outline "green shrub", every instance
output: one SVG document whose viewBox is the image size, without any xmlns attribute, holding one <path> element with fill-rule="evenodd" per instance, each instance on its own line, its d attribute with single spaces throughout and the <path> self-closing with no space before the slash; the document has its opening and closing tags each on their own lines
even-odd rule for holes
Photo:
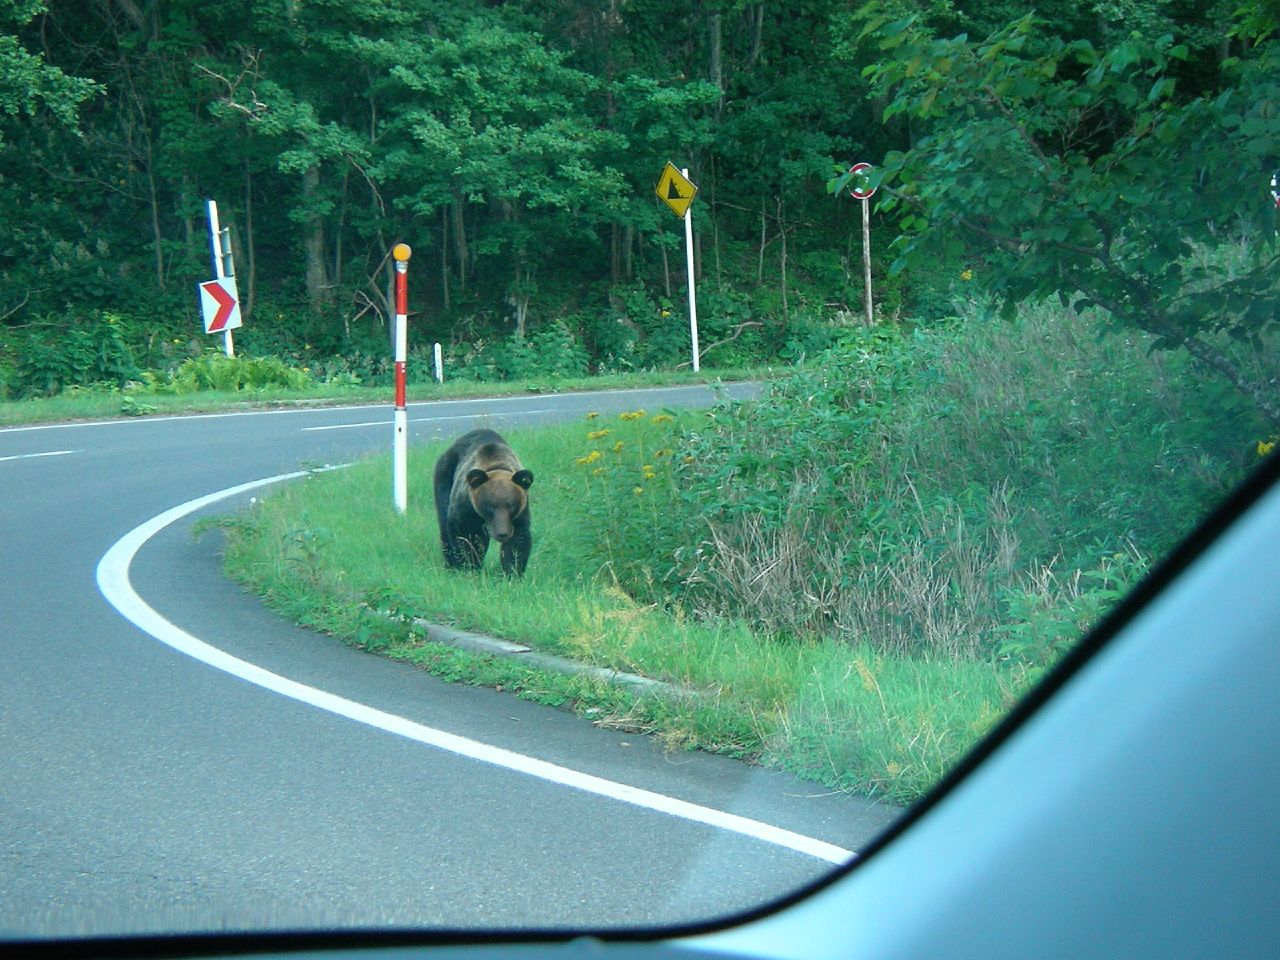
<svg viewBox="0 0 1280 960">
<path fill-rule="evenodd" d="M 109 384 L 119 388 L 140 374 L 125 338 L 124 321 L 115 314 L 104 312 L 86 321 L 78 319 L 70 323 L 53 317 L 15 339 L 16 361 L 8 378 L 10 391 L 18 396 L 53 396 L 72 386 L 84 387 L 94 384 Z"/>
<path fill-rule="evenodd" d="M 575 458 L 573 469 L 581 476 L 584 490 L 582 502 L 591 504 L 590 522 L 582 523 L 579 534 L 587 539 L 585 552 L 596 559 L 615 583 L 624 584 L 637 593 L 640 584 L 649 584 L 644 593 L 653 594 L 653 584 L 671 579 L 673 563 L 655 546 L 675 535 L 666 526 L 678 517 L 669 507 L 675 495 L 673 458 L 681 440 L 681 414 L 667 410 L 652 414 L 640 409 L 605 418 L 589 413 L 580 456 Z"/>
<path fill-rule="evenodd" d="M 1144 341 L 1103 334 L 1097 321 L 1047 308 L 1027 310 L 1012 324 L 974 307 L 963 317 L 912 330 L 890 325 L 852 329 L 817 362 L 774 383 L 761 401 L 720 407 L 672 440 L 672 473 L 643 497 L 626 498 L 624 482 L 609 500 L 613 513 L 598 545 L 622 586 L 639 598 L 710 615 L 745 617 L 778 636 L 836 640 L 898 655 L 1006 659 L 1037 667 L 1051 660 L 1143 570 L 1139 557 L 1164 554 L 1246 470 L 1265 428 L 1231 390 L 1175 355 L 1150 353 Z"/>
<path fill-rule="evenodd" d="M 257 390 L 274 387 L 298 390 L 303 389 L 311 383 L 311 376 L 302 370 L 290 367 L 276 357 L 228 357 L 220 353 L 211 353 L 186 360 L 179 366 L 172 379 L 172 390 L 177 393 L 208 391 L 236 392 L 243 390 Z"/>
<path fill-rule="evenodd" d="M 487 382 L 520 380 L 534 378 L 564 378 L 585 376 L 588 368 L 588 359 L 585 351 L 565 322 L 557 320 L 545 329 L 525 338 L 515 335 L 490 343 L 481 340 L 473 344 L 461 355 L 453 354 L 446 358 L 446 375 L 453 378 Z M 429 371 L 433 368 L 428 360 L 424 369 Z"/>
</svg>

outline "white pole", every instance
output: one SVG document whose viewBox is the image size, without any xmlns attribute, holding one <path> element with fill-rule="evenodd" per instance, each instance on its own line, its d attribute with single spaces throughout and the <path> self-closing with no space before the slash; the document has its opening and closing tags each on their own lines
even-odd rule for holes
<svg viewBox="0 0 1280 960">
<path fill-rule="evenodd" d="M 438 383 L 443 383 L 443 368 L 442 345 L 437 341 L 434 345 L 434 356 L 435 378 Z"/>
<path fill-rule="evenodd" d="M 394 414 L 393 475 L 393 498 L 396 511 L 403 515 L 407 509 L 407 412 L 404 395 L 404 374 L 407 355 L 407 314 L 401 311 L 403 305 L 398 305 L 395 317 L 395 349 L 394 358 L 397 381 L 396 388 L 397 396 Z M 407 270 L 407 263 L 398 260 L 396 264 L 398 286 L 404 282 L 404 275 Z"/>
<path fill-rule="evenodd" d="M 395 323 L 394 336 L 395 408 L 393 418 L 393 504 L 398 514 L 403 515 L 407 512 L 407 425 L 406 392 L 407 330 L 407 263 L 412 251 L 407 244 L 399 243 L 392 249 L 395 262 Z"/>
<path fill-rule="evenodd" d="M 864 290 L 865 322 L 868 327 L 874 324 L 871 279 L 870 226 L 869 209 L 869 198 L 864 198 L 860 201 L 862 206 L 863 238 Z"/>
<path fill-rule="evenodd" d="M 224 252 L 223 242 L 224 238 L 219 222 L 216 201 L 207 199 L 207 215 L 210 233 L 214 274 L 216 279 L 224 279 L 227 275 L 224 265 L 224 255 L 229 255 L 229 237 L 226 238 L 227 245 Z M 234 357 L 234 348 L 232 332 L 229 327 L 223 331 L 224 343 L 224 352 L 227 357 Z"/>
<path fill-rule="evenodd" d="M 691 218 L 692 204 L 684 214 L 686 249 L 686 257 L 692 356 L 692 368 L 695 373 L 700 371 L 700 354 L 697 319 L 694 273 L 694 251 Z M 688 168 L 683 168 L 681 172 L 684 177 L 688 179 Z"/>
</svg>

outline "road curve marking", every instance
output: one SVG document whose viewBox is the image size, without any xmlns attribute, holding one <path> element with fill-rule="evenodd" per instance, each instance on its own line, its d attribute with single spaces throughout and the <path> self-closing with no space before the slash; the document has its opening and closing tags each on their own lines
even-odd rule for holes
<svg viewBox="0 0 1280 960">
<path fill-rule="evenodd" d="M 61 450 L 57 451 L 52 451 L 23 454 L 4 456 L 0 456 L 0 462 L 26 459 L 67 455 L 79 452 L 71 450 Z"/>
<path fill-rule="evenodd" d="M 211 493 L 171 508 L 127 532 L 100 559 L 95 576 L 103 597 L 126 619 L 160 642 L 209 666 L 296 701 L 438 749 L 571 788 L 749 837 L 834 864 L 846 864 L 855 857 L 854 851 L 766 823 L 584 773 L 427 726 L 279 675 L 210 645 L 171 623 L 141 598 L 131 586 L 129 571 L 134 556 L 152 537 L 171 524 L 208 505 L 262 487 L 307 475 L 309 471 L 297 471 L 256 480 Z"/>
</svg>

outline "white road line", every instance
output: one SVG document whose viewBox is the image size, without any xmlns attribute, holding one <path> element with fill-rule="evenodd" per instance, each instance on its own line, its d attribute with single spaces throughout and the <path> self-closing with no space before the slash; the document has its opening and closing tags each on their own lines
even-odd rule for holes
<svg viewBox="0 0 1280 960">
<path fill-rule="evenodd" d="M 383 420 L 305 427 L 300 429 L 304 432 L 338 430 L 362 427 L 389 427 L 393 423 L 389 417 Z M 476 413 L 463 415 L 410 418 L 409 423 L 456 421 L 454 420 L 468 420 L 487 415 L 488 410 Z M 497 411 L 495 415 L 512 415 L 517 414 L 521 416 L 553 412 L 553 408 L 537 408 L 532 410 L 504 411 Z"/>
<path fill-rule="evenodd" d="M 128 577 L 131 561 L 144 544 L 165 527 L 212 503 L 268 485 L 306 475 L 305 470 L 266 478 L 218 491 L 177 506 L 149 520 L 124 535 L 102 557 L 97 568 L 97 582 L 104 597 L 125 618 L 162 643 L 208 665 L 273 692 L 347 718 L 455 754 L 593 794 L 739 834 L 835 864 L 846 864 L 855 857 L 852 851 L 772 825 L 584 773 L 427 726 L 289 679 L 233 656 L 185 632 L 158 613 L 135 592 Z"/>
<path fill-rule="evenodd" d="M 54 451 L 4 456 L 0 456 L 0 462 L 6 461 L 35 458 L 67 455 L 79 452 L 71 450 L 62 450 L 58 451 Z"/>
</svg>

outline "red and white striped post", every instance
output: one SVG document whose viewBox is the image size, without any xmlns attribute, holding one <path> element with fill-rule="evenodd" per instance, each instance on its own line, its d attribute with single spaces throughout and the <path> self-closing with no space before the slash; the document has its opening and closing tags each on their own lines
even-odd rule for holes
<svg viewBox="0 0 1280 960">
<path fill-rule="evenodd" d="M 407 509 L 407 420 L 406 397 L 407 319 L 407 264 L 411 254 L 411 248 L 402 242 L 393 246 L 392 255 L 395 261 L 395 305 L 394 350 L 395 396 L 393 447 L 393 500 L 396 511 L 403 515 Z"/>
</svg>

